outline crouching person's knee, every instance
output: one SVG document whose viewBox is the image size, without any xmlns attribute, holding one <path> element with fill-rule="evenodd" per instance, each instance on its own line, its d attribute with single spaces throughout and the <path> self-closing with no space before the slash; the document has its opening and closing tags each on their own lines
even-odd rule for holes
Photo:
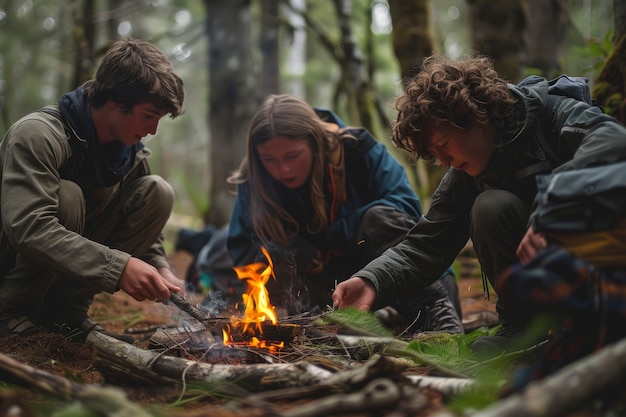
<svg viewBox="0 0 626 417">
<path fill-rule="evenodd" d="M 159 175 L 148 175 L 137 179 L 136 190 L 138 195 L 142 196 L 144 207 L 149 208 L 152 213 L 162 218 L 168 219 L 174 206 L 175 194 L 171 185 Z"/>
<path fill-rule="evenodd" d="M 391 207 L 382 205 L 376 205 L 368 209 L 363 215 L 359 229 L 358 238 L 359 244 L 366 247 L 371 259 L 381 254 L 388 248 L 395 245 L 403 240 L 410 228 L 414 226 L 415 220 L 405 213 Z"/>
<path fill-rule="evenodd" d="M 61 185 L 59 191 L 59 201 L 57 213 L 57 217 L 62 225 L 67 229 L 78 233 L 82 233 L 84 228 L 85 222 L 86 204 L 83 192 L 79 185 L 74 182 L 67 180 L 61 180 Z"/>
</svg>

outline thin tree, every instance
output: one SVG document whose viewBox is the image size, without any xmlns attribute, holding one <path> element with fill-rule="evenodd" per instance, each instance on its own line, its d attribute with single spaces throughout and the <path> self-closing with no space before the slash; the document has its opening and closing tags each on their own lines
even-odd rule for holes
<svg viewBox="0 0 626 417">
<path fill-rule="evenodd" d="M 393 27 L 392 36 L 393 49 L 400 66 L 400 76 L 404 85 L 408 78 L 420 68 L 424 58 L 437 50 L 436 36 L 433 29 L 432 20 L 432 6 L 430 0 L 388 0 Z M 412 166 L 407 171 L 413 185 L 420 196 L 424 205 L 428 205 L 432 192 L 437 186 L 445 170 L 432 164 L 427 164 L 420 160 L 413 164 L 409 157 L 406 153 L 400 157 L 404 160 L 406 166 Z"/>
<path fill-rule="evenodd" d="M 594 83 L 593 96 L 604 108 L 605 112 L 619 119 L 622 123 L 626 123 L 626 29 L 626 2 L 619 0 L 613 0 L 614 26 L 614 30 L 611 42 L 611 50 L 600 73 Z"/>
<path fill-rule="evenodd" d="M 472 47 L 474 51 L 492 57 L 497 71 L 505 77 L 514 82 L 521 80 L 525 74 L 525 69 L 529 20 L 528 4 L 526 0 L 467 0 Z"/>
<path fill-rule="evenodd" d="M 83 0 L 81 8 L 73 8 L 72 12 L 74 20 L 74 25 L 73 32 L 76 45 L 76 51 L 74 61 L 74 68 L 72 84 L 75 87 L 80 85 L 92 77 L 95 57 L 95 26 L 94 22 L 95 8 L 95 2 L 88 0 Z"/>
<path fill-rule="evenodd" d="M 393 25 L 392 40 L 394 53 L 400 65 L 401 78 L 404 79 L 417 69 L 419 68 L 424 58 L 436 50 L 436 38 L 432 24 L 432 8 L 430 0 L 388 0 Z"/>
<path fill-rule="evenodd" d="M 279 80 L 280 70 L 279 38 L 280 28 L 279 0 L 261 0 L 261 27 L 259 39 L 259 48 L 262 55 L 261 59 L 262 65 L 260 90 L 263 96 L 279 92 L 280 86 Z"/>
<path fill-rule="evenodd" d="M 208 159 L 211 174 L 209 196 L 209 210 L 205 217 L 205 223 L 220 226 L 228 223 L 233 201 L 233 195 L 227 187 L 226 179 L 239 164 L 244 155 L 247 124 L 258 104 L 257 91 L 253 69 L 250 0 L 204 0 L 207 18 L 209 90 L 209 127 L 210 133 Z"/>
<path fill-rule="evenodd" d="M 333 4 L 336 15 L 339 32 L 339 39 L 335 40 L 328 30 L 315 19 L 308 11 L 289 5 L 292 11 L 302 17 L 308 29 L 339 66 L 341 71 L 339 79 L 335 86 L 333 101 L 335 108 L 340 108 L 339 102 L 345 102 L 350 124 L 363 126 L 377 136 L 376 115 L 378 107 L 372 85 L 364 55 L 354 33 L 351 22 L 353 10 L 349 1 L 345 0 L 333 0 Z"/>
<path fill-rule="evenodd" d="M 563 70 L 562 58 L 566 39 L 567 31 L 571 24 L 567 10 L 567 6 L 564 0 L 529 0 L 529 30 L 526 67 L 536 68 L 541 75 L 551 78 L 560 74 Z"/>
</svg>

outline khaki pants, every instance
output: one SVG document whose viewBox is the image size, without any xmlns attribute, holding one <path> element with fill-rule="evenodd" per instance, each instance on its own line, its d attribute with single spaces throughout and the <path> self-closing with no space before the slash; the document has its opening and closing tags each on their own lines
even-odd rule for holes
<svg viewBox="0 0 626 417">
<path fill-rule="evenodd" d="M 62 180 L 59 195 L 58 219 L 66 228 L 107 246 L 121 250 L 139 258 L 159 237 L 172 209 L 174 196 L 171 186 L 159 176 L 147 175 L 130 180 L 121 186 L 109 197 L 98 201 L 86 200 L 80 187 L 72 181 Z M 69 280 L 49 270 L 44 270 L 36 261 L 14 253 L 14 264 L 3 277 L 0 289 L 0 315 L 4 317 L 19 314 L 46 319 L 69 319 L 86 314 L 94 295 L 98 293 L 97 286 L 89 286 L 88 283 Z M 6 247 L 7 237 L 3 235 L 0 239 L 0 246 Z"/>
</svg>

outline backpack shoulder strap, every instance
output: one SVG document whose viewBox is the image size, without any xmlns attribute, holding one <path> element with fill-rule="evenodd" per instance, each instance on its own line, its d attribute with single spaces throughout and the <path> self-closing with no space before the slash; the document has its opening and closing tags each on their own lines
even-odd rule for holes
<svg viewBox="0 0 626 417">
<path fill-rule="evenodd" d="M 552 111 L 560 100 L 565 97 L 557 95 L 548 95 L 548 102 L 541 112 L 539 122 L 534 130 L 534 135 L 536 144 L 534 150 L 537 162 L 515 171 L 515 175 L 518 179 L 525 178 L 529 176 L 549 172 L 557 166 L 561 165 L 564 161 L 552 147 L 546 137 L 546 132 L 552 132 L 553 128 L 552 117 Z"/>
<path fill-rule="evenodd" d="M 542 113 L 540 127 L 537 136 L 538 143 L 541 149 L 551 160 L 555 162 L 557 166 L 562 164 L 564 161 L 552 147 L 546 138 L 544 132 L 551 132 L 553 129 L 553 110 L 557 107 L 558 103 L 564 99 L 564 96 L 554 95 L 549 94 L 547 97 L 547 104 L 544 108 Z"/>
</svg>

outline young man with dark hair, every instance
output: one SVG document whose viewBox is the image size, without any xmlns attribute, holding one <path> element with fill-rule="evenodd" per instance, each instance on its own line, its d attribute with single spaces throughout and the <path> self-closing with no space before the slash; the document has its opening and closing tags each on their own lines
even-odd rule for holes
<svg viewBox="0 0 626 417">
<path fill-rule="evenodd" d="M 105 330 L 87 315 L 93 297 L 102 291 L 112 293 L 121 289 L 138 301 L 168 299 L 171 291 L 180 292 L 184 283 L 170 270 L 163 245 L 162 230 L 170 215 L 174 200 L 174 191 L 163 178 L 151 174 L 147 159 L 149 152 L 141 142 L 142 138 L 156 132 L 159 121 L 166 115 L 175 118 L 183 113 L 184 90 L 182 81 L 165 55 L 150 43 L 139 40 L 122 40 L 114 43 L 104 56 L 93 79 L 63 96 L 57 103 L 30 113 L 13 124 L 0 145 L 0 335 L 20 334 L 26 336 L 48 331 L 87 335 L 90 330 Z"/>
</svg>

